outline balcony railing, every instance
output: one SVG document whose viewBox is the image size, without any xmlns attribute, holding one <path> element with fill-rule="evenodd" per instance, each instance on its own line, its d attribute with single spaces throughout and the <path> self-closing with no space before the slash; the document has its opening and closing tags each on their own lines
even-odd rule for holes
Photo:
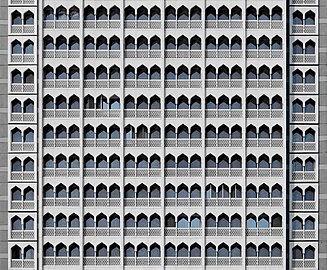
<svg viewBox="0 0 327 270">
<path fill-rule="evenodd" d="M 120 139 L 108 139 L 110 138 L 102 139 L 93 139 L 87 138 L 89 139 L 84 139 L 83 144 L 84 147 L 120 147 Z"/>
<path fill-rule="evenodd" d="M 242 20 L 206 20 L 205 25 L 206 23 L 206 28 L 243 28 L 243 24 Z"/>
<path fill-rule="evenodd" d="M 46 265 L 68 265 L 66 266 L 75 265 L 80 265 L 80 258 L 78 257 L 44 257 L 43 260 L 43 264 Z"/>
<path fill-rule="evenodd" d="M 292 201 L 291 205 L 293 210 L 316 210 L 317 208 L 317 203 L 314 201 Z"/>
<path fill-rule="evenodd" d="M 35 5 L 35 1 L 33 0 L 11 0 L 11 4 L 14 5 Z"/>
<path fill-rule="evenodd" d="M 84 113 L 83 114 L 85 118 L 119 118 L 120 116 L 120 110 L 118 109 L 84 109 Z"/>
<path fill-rule="evenodd" d="M 166 198 L 165 201 L 165 207 L 201 207 L 202 205 L 202 199 L 200 198 Z"/>
<path fill-rule="evenodd" d="M 46 88 L 79 88 L 80 86 L 80 80 L 78 79 L 44 79 L 43 82 L 43 87 Z"/>
<path fill-rule="evenodd" d="M 84 28 L 93 29 L 108 29 L 113 28 L 115 29 L 120 28 L 120 20 L 84 20 L 83 24 Z"/>
<path fill-rule="evenodd" d="M 307 180 L 312 181 L 316 180 L 316 172 L 314 171 L 294 171 L 296 172 L 292 172 L 292 180 Z"/>
<path fill-rule="evenodd" d="M 125 257 L 124 260 L 124 265 L 133 266 L 147 265 L 152 266 L 157 265 L 161 265 L 161 258 L 154 258 L 156 257 L 148 258 L 129 258 Z"/>
<path fill-rule="evenodd" d="M 312 268 L 316 269 L 316 260 L 314 259 L 292 259 L 292 267 L 295 268 L 302 268 L 307 269 Z"/>
<path fill-rule="evenodd" d="M 139 49 L 126 49 L 124 52 L 125 59 L 126 58 L 161 58 L 161 50 L 155 50 L 147 49 L 149 50 Z"/>
<path fill-rule="evenodd" d="M 183 237 L 190 236 L 202 236 L 202 229 L 198 228 L 172 228 L 166 227 L 165 230 L 165 236 L 185 236 Z"/>
<path fill-rule="evenodd" d="M 35 61 L 35 57 L 34 54 L 11 54 L 11 62 L 16 63 L 31 63 Z"/>
<path fill-rule="evenodd" d="M 239 79 L 206 79 L 205 82 L 206 88 L 242 88 L 243 86 L 243 81 Z"/>
<path fill-rule="evenodd" d="M 33 25 L 11 25 L 11 33 L 16 34 L 34 34 L 35 30 L 35 26 Z"/>
<path fill-rule="evenodd" d="M 125 109 L 124 112 L 124 116 L 127 118 L 161 118 L 161 110 L 155 109 Z"/>
<path fill-rule="evenodd" d="M 124 82 L 124 87 L 127 88 L 160 88 L 161 86 L 161 80 L 151 80 L 143 79 L 145 80 L 139 79 L 125 79 Z"/>
<path fill-rule="evenodd" d="M 250 258 L 246 258 L 246 265 L 257 266 L 270 266 L 268 265 L 275 266 L 279 266 L 283 265 L 283 258 L 279 257 L 263 257 L 255 258 L 248 257 Z"/>
<path fill-rule="evenodd" d="M 315 142 L 293 142 L 292 145 L 292 151 L 317 151 L 317 143 Z"/>
<path fill-rule="evenodd" d="M 46 228 L 43 228 L 43 236 L 57 236 L 61 237 L 66 236 L 72 237 L 70 236 L 79 236 L 80 234 L 80 228 L 57 228 L 59 227 L 55 228 L 56 227 L 51 228 L 47 227 L 49 228 L 44 227 Z"/>
<path fill-rule="evenodd" d="M 281 79 L 246 79 L 246 87 L 249 88 L 283 88 L 283 80 Z"/>
<path fill-rule="evenodd" d="M 202 88 L 202 82 L 200 79 L 196 79 L 190 80 L 186 79 L 184 80 L 165 80 L 165 87 L 168 88 Z"/>
<path fill-rule="evenodd" d="M 44 168 L 43 171 L 43 177 L 79 177 L 80 175 L 80 169 L 78 168 Z"/>
<path fill-rule="evenodd" d="M 241 266 L 242 264 L 242 258 L 227 258 L 229 257 L 224 258 L 206 257 L 205 261 L 206 265 L 211 266 Z"/>
<path fill-rule="evenodd" d="M 246 206 L 249 207 L 283 207 L 283 199 L 281 198 L 247 198 L 246 201 Z"/>
<path fill-rule="evenodd" d="M 293 54 L 291 59 L 292 59 L 293 64 L 294 63 L 316 63 L 316 55 L 314 54 Z"/>
<path fill-rule="evenodd" d="M 15 122 L 34 122 L 35 120 L 35 113 L 11 113 L 11 116 L 10 121 Z"/>
<path fill-rule="evenodd" d="M 165 23 L 165 28 L 198 28 L 198 29 L 202 28 L 202 21 L 200 20 L 166 20 Z"/>
<path fill-rule="evenodd" d="M 34 201 L 27 201 L 21 200 L 23 201 L 11 201 L 10 208 L 13 210 L 27 210 L 27 209 L 31 210 L 35 208 L 35 204 Z"/>
<path fill-rule="evenodd" d="M 207 207 L 241 207 L 242 205 L 242 199 L 240 198 L 206 198 L 205 202 Z"/>
<path fill-rule="evenodd" d="M 161 236 L 161 229 L 159 228 L 125 228 L 124 231 L 124 236 Z"/>
<path fill-rule="evenodd" d="M 247 20 L 246 23 L 246 28 L 251 29 L 283 29 L 283 21 L 281 20 L 261 20 Z"/>
<path fill-rule="evenodd" d="M 35 269 L 34 266 L 35 268 L 35 263 L 34 259 L 11 259 L 11 268 L 22 268 L 26 269 L 30 268 Z"/>
<path fill-rule="evenodd" d="M 242 58 L 243 56 L 243 51 L 241 50 L 216 50 L 208 49 L 205 51 L 206 57 L 207 58 Z"/>
<path fill-rule="evenodd" d="M 283 50 L 247 50 L 246 53 L 247 58 L 283 58 Z"/>
<path fill-rule="evenodd" d="M 13 171 L 15 172 L 11 172 L 11 179 L 9 179 L 13 181 L 18 180 L 23 180 L 32 181 L 36 180 L 35 177 L 35 172 L 33 171 Z"/>
<path fill-rule="evenodd" d="M 83 264 L 86 265 L 121 265 L 121 260 L 118 256 L 118 258 L 112 257 L 113 258 L 101 257 L 86 257 L 84 258 L 83 259 Z"/>
<path fill-rule="evenodd" d="M 43 139 L 43 147 L 78 147 L 80 146 L 80 142 L 79 138 L 75 139 L 69 138 L 65 139 Z"/>
<path fill-rule="evenodd" d="M 119 198 L 84 198 L 83 203 L 84 207 L 120 207 L 121 203 Z"/>
<path fill-rule="evenodd" d="M 63 207 L 79 207 L 80 203 L 80 199 L 78 198 L 43 198 L 43 206 L 46 207 L 56 207 L 54 206 Z"/>
<path fill-rule="evenodd" d="M 246 117 L 249 118 L 282 118 L 283 116 L 283 110 L 281 109 L 247 109 L 246 112 Z"/>
<path fill-rule="evenodd" d="M 68 50 L 43 50 L 43 58 L 80 58 L 80 50 L 70 50 L 66 49 Z"/>
<path fill-rule="evenodd" d="M 80 21 L 78 20 L 44 20 L 43 23 L 43 28 L 48 29 L 46 28 L 53 29 L 66 29 L 64 28 L 72 29 L 76 29 L 80 28 Z"/>
<path fill-rule="evenodd" d="M 125 139 L 124 142 L 124 147 L 161 147 L 161 139 L 159 138 L 157 139 Z"/>
<path fill-rule="evenodd" d="M 121 170 L 118 168 L 84 168 L 83 173 L 84 177 L 120 177 L 121 173 L 120 174 Z"/>
<path fill-rule="evenodd" d="M 206 171 L 206 176 L 209 177 L 242 177 L 243 173 L 241 168 L 231 168 L 233 169 L 225 168 L 207 168 Z"/>
<path fill-rule="evenodd" d="M 313 34 L 317 32 L 317 26 L 315 25 L 292 25 L 292 34 Z"/>
<path fill-rule="evenodd" d="M 165 265 L 172 266 L 186 266 L 188 265 L 193 266 L 197 266 L 202 265 L 202 259 L 199 257 L 166 257 L 164 260 Z"/>
<path fill-rule="evenodd" d="M 243 141 L 240 137 L 240 139 L 234 138 L 214 138 L 212 139 L 206 139 L 206 147 L 242 147 L 243 143 Z"/>
<path fill-rule="evenodd" d="M 24 151 L 28 152 L 29 151 L 35 151 L 35 143 L 33 142 L 12 142 L 10 146 L 11 146 L 10 149 L 12 151 Z"/>
<path fill-rule="evenodd" d="M 84 84 L 83 82 L 84 88 L 120 88 L 120 79 L 101 79 L 97 80 L 84 80 Z"/>
<path fill-rule="evenodd" d="M 159 198 L 127 198 L 125 199 L 124 200 L 124 206 L 127 207 L 161 207 L 161 199 Z"/>
<path fill-rule="evenodd" d="M 211 227 L 206 227 L 206 236 L 226 236 L 224 237 L 231 236 L 242 236 L 242 229 L 240 228 L 227 228 L 219 227 L 215 228 Z"/>
<path fill-rule="evenodd" d="M 34 231 L 35 230 L 11 230 L 11 235 L 10 233 L 11 239 L 34 239 L 36 235 Z"/>
<path fill-rule="evenodd" d="M 35 87 L 34 83 L 11 83 L 11 92 L 16 93 L 27 92 L 31 92 L 31 93 L 35 92 Z"/>
<path fill-rule="evenodd" d="M 206 117 L 209 118 L 242 118 L 243 116 L 243 111 L 240 109 L 216 109 L 218 110 L 212 109 L 206 109 Z"/>
<path fill-rule="evenodd" d="M 246 146 L 249 147 L 283 147 L 283 139 L 271 138 L 272 139 L 268 138 L 266 139 L 264 138 L 247 138 L 246 141 Z"/>
<path fill-rule="evenodd" d="M 202 56 L 202 51 L 200 50 L 167 50 L 166 48 L 165 53 L 165 58 L 201 58 Z"/>
<path fill-rule="evenodd" d="M 313 83 L 314 84 L 304 83 L 293 83 L 292 86 L 292 92 L 295 93 L 316 93 L 317 91 L 317 85 Z"/>
<path fill-rule="evenodd" d="M 315 113 L 292 113 L 292 118 L 291 118 L 293 122 L 315 122 L 317 119 L 317 114 Z"/>
<path fill-rule="evenodd" d="M 124 176 L 127 177 L 161 177 L 161 169 L 159 168 L 152 168 L 148 169 L 144 168 L 134 168 L 136 169 L 131 168 L 127 168 L 125 169 L 124 170 Z"/>
<path fill-rule="evenodd" d="M 80 116 L 80 110 L 78 109 L 44 109 L 43 112 L 43 117 L 46 118 L 79 118 Z"/>
<path fill-rule="evenodd" d="M 247 168 L 246 171 L 246 176 L 249 177 L 283 177 L 283 169 L 275 168 Z"/>
<path fill-rule="evenodd" d="M 295 5 L 313 5 L 317 4 L 317 1 L 315 0 L 292 0 L 292 4 Z"/>
<path fill-rule="evenodd" d="M 202 147 L 202 140 L 200 139 L 165 139 L 165 147 Z"/>
<path fill-rule="evenodd" d="M 83 234 L 85 236 L 103 236 L 101 237 L 108 236 L 120 236 L 121 234 L 121 229 L 119 228 L 100 227 L 95 228 L 85 227 L 84 227 Z"/>
<path fill-rule="evenodd" d="M 282 237 L 283 235 L 283 229 L 281 228 L 253 228 L 249 229 L 246 229 L 246 236 L 265 236 Z"/>
<path fill-rule="evenodd" d="M 198 109 L 165 109 L 165 118 L 202 118 L 202 110 Z"/>
<path fill-rule="evenodd" d="M 193 168 L 192 169 L 184 168 L 177 168 L 175 169 L 171 168 L 172 169 L 168 168 L 169 169 L 165 169 L 165 177 L 201 177 L 202 175 L 202 171 L 201 169 L 197 169 Z"/>
<path fill-rule="evenodd" d="M 292 238 L 295 239 L 316 239 L 316 230 L 292 230 Z"/>
<path fill-rule="evenodd" d="M 160 29 L 161 27 L 161 20 L 129 20 L 124 22 L 124 27 L 127 28 L 136 28 L 153 29 Z"/>
<path fill-rule="evenodd" d="M 84 50 L 84 54 L 83 52 L 84 58 L 120 58 L 120 51 L 118 50 L 91 50 L 87 49 L 89 50 Z"/>
</svg>

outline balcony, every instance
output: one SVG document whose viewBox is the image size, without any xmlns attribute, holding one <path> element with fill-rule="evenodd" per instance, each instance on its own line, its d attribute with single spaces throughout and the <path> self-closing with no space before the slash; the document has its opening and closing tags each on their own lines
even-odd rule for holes
<svg viewBox="0 0 327 270">
<path fill-rule="evenodd" d="M 172 228 L 166 227 L 165 230 L 165 236 L 185 236 L 183 237 L 191 236 L 195 237 L 198 236 L 202 236 L 202 229 L 198 228 Z"/>
<path fill-rule="evenodd" d="M 316 61 L 316 55 L 314 54 L 293 54 L 291 60 L 294 63 L 316 63 L 317 59 Z"/>
<path fill-rule="evenodd" d="M 217 110 L 213 109 L 206 109 L 206 117 L 209 118 L 242 118 L 243 116 L 243 111 L 240 109 L 221 109 Z"/>
<path fill-rule="evenodd" d="M 165 109 L 165 118 L 202 118 L 202 110 L 198 109 Z"/>
<path fill-rule="evenodd" d="M 125 199 L 124 200 L 124 206 L 127 207 L 161 207 L 161 199 L 159 198 L 127 198 Z"/>
<path fill-rule="evenodd" d="M 205 202 L 207 207 L 242 207 L 242 199 L 240 198 L 206 198 Z"/>
<path fill-rule="evenodd" d="M 161 51 L 159 50 L 152 50 L 132 49 L 128 49 L 130 50 L 125 50 L 124 53 L 125 58 L 161 58 Z"/>
<path fill-rule="evenodd" d="M 110 79 L 108 80 L 105 79 L 101 80 L 84 80 L 84 84 L 83 82 L 84 88 L 120 88 L 120 79 Z"/>
<path fill-rule="evenodd" d="M 86 118 L 119 118 L 120 116 L 120 110 L 118 109 L 84 109 L 83 116 Z"/>
<path fill-rule="evenodd" d="M 83 147 L 120 147 L 120 139 L 111 139 L 107 138 L 105 139 L 84 139 L 83 143 Z"/>
<path fill-rule="evenodd" d="M 317 151 L 317 143 L 315 142 L 293 142 L 292 145 L 292 151 Z"/>
<path fill-rule="evenodd" d="M 206 227 L 206 236 L 223 236 L 227 237 L 231 236 L 238 237 L 242 236 L 242 229 L 240 228 L 226 228 L 220 227 L 216 228 L 210 227 Z"/>
<path fill-rule="evenodd" d="M 120 228 L 119 228 L 99 227 L 95 228 L 84 227 L 83 234 L 85 236 L 103 236 L 101 237 L 108 236 L 120 236 L 121 234 L 121 232 Z"/>
<path fill-rule="evenodd" d="M 291 117 L 292 122 L 315 122 L 317 119 L 317 114 L 315 113 L 303 113 L 299 112 L 301 113 L 292 113 L 292 119 Z"/>
<path fill-rule="evenodd" d="M 206 20 L 206 28 L 241 28 L 239 29 L 243 28 L 243 24 L 242 20 Z"/>
<path fill-rule="evenodd" d="M 49 20 L 45 21 L 44 19 L 43 24 L 43 28 L 48 29 L 79 29 L 80 27 L 80 21 L 78 20 Z"/>
<path fill-rule="evenodd" d="M 12 240 L 15 239 L 22 239 L 26 240 L 29 239 L 35 239 L 36 234 L 35 233 L 33 230 L 11 230 L 11 232 L 10 236 Z"/>
<path fill-rule="evenodd" d="M 165 198 L 164 204 L 165 202 L 165 207 L 201 207 L 202 205 L 202 199 L 200 198 Z"/>
<path fill-rule="evenodd" d="M 80 230 L 79 226 L 78 228 L 56 228 L 52 227 L 54 228 L 43 228 L 43 236 L 56 236 L 60 237 L 69 236 L 69 237 L 74 236 L 79 236 L 80 234 Z"/>
<path fill-rule="evenodd" d="M 10 151 L 23 151 L 27 152 L 31 151 L 35 151 L 35 143 L 33 142 L 12 142 L 10 146 Z"/>
<path fill-rule="evenodd" d="M 161 236 L 161 231 L 160 227 L 158 228 L 125 228 L 124 231 L 124 236 Z"/>
<path fill-rule="evenodd" d="M 253 20 L 247 20 L 246 23 L 246 28 L 249 29 L 283 29 L 283 21 L 281 20 L 275 20 L 277 21 L 271 20 L 272 21 L 266 20 L 261 20 L 263 21 L 257 20 L 259 21 Z"/>
<path fill-rule="evenodd" d="M 35 26 L 33 25 L 11 25 L 11 33 L 14 34 L 34 34 L 35 32 Z"/>
<path fill-rule="evenodd" d="M 179 29 L 184 28 L 195 28 L 199 29 L 202 28 L 202 21 L 200 20 L 166 20 L 165 23 L 165 28 L 175 28 Z"/>
<path fill-rule="evenodd" d="M 202 51 L 200 50 L 165 50 L 165 58 L 201 58 L 202 56 Z"/>
<path fill-rule="evenodd" d="M 206 257 L 205 262 L 206 265 L 211 266 L 241 266 L 242 264 L 242 258 L 224 258 Z"/>
<path fill-rule="evenodd" d="M 14 5 L 34 5 L 36 4 L 34 0 L 11 0 L 11 4 Z"/>
<path fill-rule="evenodd" d="M 36 179 L 34 171 L 23 171 L 25 172 L 19 171 L 21 172 L 13 171 L 15 172 L 11 172 L 11 176 L 10 180 L 14 181 L 17 180 L 18 180 L 35 181 Z"/>
<path fill-rule="evenodd" d="M 316 173 L 313 171 L 294 171 L 296 172 L 292 172 L 292 180 L 309 181 L 315 181 L 316 179 Z"/>
<path fill-rule="evenodd" d="M 242 147 L 243 143 L 243 141 L 242 139 L 230 138 L 225 138 L 227 139 L 221 138 L 217 138 L 215 139 L 206 139 L 206 147 Z"/>
<path fill-rule="evenodd" d="M 160 138 L 158 139 L 125 139 L 124 142 L 124 147 L 161 147 L 161 140 Z"/>
<path fill-rule="evenodd" d="M 83 22 L 83 24 L 84 28 L 89 29 L 111 29 L 111 28 L 115 29 L 120 28 L 120 20 L 87 20 Z"/>
<path fill-rule="evenodd" d="M 80 50 L 43 50 L 43 58 L 80 58 Z"/>
<path fill-rule="evenodd" d="M 273 138 L 269 139 L 259 138 L 247 138 L 246 141 L 246 147 L 283 147 L 283 139 L 277 139 Z"/>
<path fill-rule="evenodd" d="M 315 25 L 292 25 L 292 34 L 316 34 L 317 32 L 317 26 Z"/>
<path fill-rule="evenodd" d="M 121 263 L 121 261 L 119 257 L 117 258 L 111 257 L 113 258 L 99 257 L 93 257 L 95 258 L 90 257 L 86 257 L 84 258 L 83 259 L 83 264 L 86 265 L 120 265 Z"/>
<path fill-rule="evenodd" d="M 247 168 L 246 171 L 246 177 L 283 177 L 283 169 L 275 168 Z"/>
<path fill-rule="evenodd" d="M 12 63 L 33 63 L 35 61 L 35 57 L 34 54 L 11 54 L 11 58 L 10 58 Z"/>
<path fill-rule="evenodd" d="M 43 139 L 43 147 L 79 147 L 80 145 L 80 139 L 75 139 L 69 138 L 67 139 Z"/>
<path fill-rule="evenodd" d="M 316 260 L 314 259 L 292 259 L 292 268 L 303 268 L 305 269 L 312 268 L 316 269 Z"/>
<path fill-rule="evenodd" d="M 247 50 L 246 53 L 247 58 L 283 58 L 283 50 Z"/>
<path fill-rule="evenodd" d="M 79 207 L 80 203 L 80 199 L 78 198 L 43 198 L 43 206 L 46 207 L 57 207 L 55 206 L 62 207 Z"/>
<path fill-rule="evenodd" d="M 14 93 L 24 93 L 29 92 L 34 93 L 36 88 L 34 84 L 35 83 L 11 83 L 11 87 L 10 91 Z"/>
<path fill-rule="evenodd" d="M 156 257 L 150 258 L 126 258 L 125 256 L 124 261 L 124 265 L 131 266 L 149 265 L 149 266 L 154 265 L 161 265 L 161 258 L 154 258 Z"/>
<path fill-rule="evenodd" d="M 165 139 L 165 147 L 202 147 L 202 140 L 200 139 Z"/>
<path fill-rule="evenodd" d="M 43 87 L 46 88 L 79 88 L 80 86 L 80 80 L 78 79 L 44 79 L 43 82 Z"/>
<path fill-rule="evenodd" d="M 128 169 L 124 169 L 124 176 L 127 177 L 161 177 L 161 169 L 159 168 L 149 168 L 151 169 L 143 168 L 135 168 L 137 169 L 131 168 L 126 168 Z"/>
<path fill-rule="evenodd" d="M 305 239 L 303 240 L 316 239 L 316 231 L 314 230 L 292 230 L 292 238 L 298 240 Z"/>
<path fill-rule="evenodd" d="M 206 78 L 205 83 L 206 88 L 242 88 L 243 86 L 243 81 L 238 79 L 207 79 Z"/>
<path fill-rule="evenodd" d="M 317 205 L 316 201 L 292 201 L 291 206 L 293 211 L 294 210 L 317 210 Z"/>
<path fill-rule="evenodd" d="M 43 171 L 43 177 L 79 177 L 80 175 L 80 169 L 78 168 L 55 168 L 57 169 L 51 168 L 44 168 Z"/>
<path fill-rule="evenodd" d="M 66 266 L 75 265 L 80 265 L 80 258 L 78 257 L 46 257 L 44 258 L 43 259 L 43 264 L 46 265 L 52 265 L 50 266 L 59 265 L 68 265 Z"/>
<path fill-rule="evenodd" d="M 15 122 L 34 122 L 36 120 L 35 117 L 35 113 L 16 113 L 12 112 L 11 114 L 10 121 Z"/>
<path fill-rule="evenodd" d="M 44 109 L 43 112 L 43 117 L 46 118 L 79 118 L 80 116 L 80 110 L 78 109 Z"/>
<path fill-rule="evenodd" d="M 124 117 L 129 118 L 161 118 L 161 110 L 151 109 L 125 109 L 124 112 Z"/>
<path fill-rule="evenodd" d="M 253 258 L 250 257 L 246 258 L 246 265 L 251 266 L 282 266 L 283 264 L 283 258 L 277 257 L 261 257 L 257 258 L 255 257 Z"/>
<path fill-rule="evenodd" d="M 127 88 L 161 88 L 161 80 L 143 80 L 139 79 L 137 80 L 129 79 L 125 79 L 124 82 L 124 87 Z"/>
<path fill-rule="evenodd" d="M 315 0 L 292 0 L 292 4 L 295 5 L 316 5 L 317 3 L 317 1 Z"/>
<path fill-rule="evenodd" d="M 118 50 L 84 50 L 84 54 L 83 52 L 84 58 L 119 58 L 120 58 L 120 51 Z"/>
<path fill-rule="evenodd" d="M 10 267 L 13 268 L 20 268 L 29 269 L 27 268 L 36 269 L 34 268 L 35 264 L 34 259 L 11 259 Z"/>
<path fill-rule="evenodd" d="M 249 118 L 283 118 L 283 110 L 281 109 L 271 109 L 273 110 L 267 109 L 247 109 L 246 112 L 246 117 Z"/>
<path fill-rule="evenodd" d="M 187 79 L 183 80 L 165 80 L 165 88 L 202 88 L 202 82 L 200 79 L 196 79 L 190 80 Z"/>
<path fill-rule="evenodd" d="M 283 229 L 281 228 L 253 228 L 249 229 L 246 229 L 246 236 L 250 236 L 248 237 L 255 236 L 253 237 L 259 236 L 263 236 L 270 237 L 268 236 L 277 237 L 282 237 L 283 235 Z"/>
<path fill-rule="evenodd" d="M 267 79 L 246 79 L 246 87 L 249 88 L 283 88 L 283 80 L 281 79 L 271 79 L 273 80 Z"/>
<path fill-rule="evenodd" d="M 165 177 L 202 177 L 202 169 L 194 169 L 182 168 L 178 168 L 172 169 L 174 168 L 167 168 L 169 169 L 165 169 Z"/>
<path fill-rule="evenodd" d="M 136 29 L 134 28 L 145 29 L 160 29 L 161 27 L 161 20 L 129 20 L 124 22 L 124 27 L 127 28 Z"/>
<path fill-rule="evenodd" d="M 118 168 L 84 168 L 83 173 L 84 177 L 120 177 L 121 173 L 119 172 L 122 171 Z"/>
<path fill-rule="evenodd" d="M 242 58 L 243 56 L 243 51 L 241 50 L 206 50 L 205 55 L 206 53 L 206 58 Z"/>
<path fill-rule="evenodd" d="M 292 93 L 316 93 L 317 91 L 317 86 L 316 84 L 302 83 L 293 83 L 292 86 Z"/>
<path fill-rule="evenodd" d="M 35 208 L 35 204 L 34 201 L 25 201 L 21 200 L 23 201 L 11 201 L 10 208 L 12 210 L 31 210 Z"/>
<path fill-rule="evenodd" d="M 83 203 L 84 207 L 120 207 L 121 203 L 119 198 L 84 198 Z"/>
<path fill-rule="evenodd" d="M 207 168 L 206 171 L 206 177 L 242 177 L 243 175 L 243 170 L 240 168 L 235 168 L 231 169 L 227 168 Z"/>
<path fill-rule="evenodd" d="M 247 198 L 246 201 L 246 206 L 249 207 L 283 207 L 283 199 L 281 198 Z"/>
<path fill-rule="evenodd" d="M 202 265 L 202 259 L 199 257 L 178 257 L 166 257 L 164 261 L 165 265 L 170 266 L 197 266 Z"/>
</svg>

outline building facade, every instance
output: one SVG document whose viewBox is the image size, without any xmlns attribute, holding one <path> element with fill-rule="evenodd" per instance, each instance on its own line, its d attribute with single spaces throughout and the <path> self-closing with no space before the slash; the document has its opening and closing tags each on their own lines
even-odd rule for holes
<svg viewBox="0 0 327 270">
<path fill-rule="evenodd" d="M 327 5 L 316 0 L 264 1 L 253 0 L 228 2 L 223 0 L 189 1 L 72 0 L 67 2 L 48 0 L 1 0 L 0 12 L 8 16 L 1 21 L 2 59 L 0 66 L 1 99 L 0 134 L 1 142 L 0 199 L 1 269 L 131 269 L 135 268 L 162 269 L 322 269 L 327 262 L 326 180 L 322 177 L 327 167 L 326 150 L 327 121 L 324 113 L 327 109 L 326 86 L 326 42 L 325 27 Z"/>
</svg>

